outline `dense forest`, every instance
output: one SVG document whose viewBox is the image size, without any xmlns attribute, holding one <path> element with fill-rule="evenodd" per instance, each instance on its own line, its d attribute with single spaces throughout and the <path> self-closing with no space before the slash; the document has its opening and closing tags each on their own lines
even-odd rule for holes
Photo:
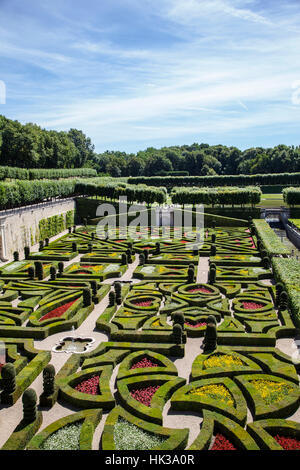
<svg viewBox="0 0 300 470">
<path fill-rule="evenodd" d="M 242 151 L 235 147 L 228 147 L 221 145 L 196 144 L 168 147 L 157 149 L 151 147 L 139 152 L 130 154 L 119 151 L 107 151 L 103 153 L 96 153 L 90 138 L 81 131 L 76 129 L 71 129 L 67 132 L 41 129 L 38 125 L 29 123 L 24 125 L 0 115 L 0 165 L 24 168 L 93 168 L 99 173 L 116 177 L 123 176 L 196 175 L 202 176 L 292 172 L 300 172 L 300 147 L 282 145 L 272 148 L 252 148 Z"/>
</svg>

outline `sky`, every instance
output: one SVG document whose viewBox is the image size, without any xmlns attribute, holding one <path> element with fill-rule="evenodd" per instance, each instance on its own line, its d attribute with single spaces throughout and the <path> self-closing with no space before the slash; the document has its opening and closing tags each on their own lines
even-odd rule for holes
<svg viewBox="0 0 300 470">
<path fill-rule="evenodd" d="M 91 138 L 97 152 L 116 150 L 135 153 L 146 148 L 199 143 L 222 144 L 242 149 L 259 146 L 270 147 L 281 144 L 299 145 L 300 99 L 300 0 L 165 0 L 9 0 L 0 0 L 0 114 L 23 123 L 34 122 L 44 128 L 67 131 L 71 128 L 78 128 Z"/>
</svg>

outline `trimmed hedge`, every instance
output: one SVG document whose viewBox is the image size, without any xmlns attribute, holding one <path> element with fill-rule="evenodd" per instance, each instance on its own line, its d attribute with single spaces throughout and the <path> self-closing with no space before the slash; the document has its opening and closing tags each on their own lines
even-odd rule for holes
<svg viewBox="0 0 300 470">
<path fill-rule="evenodd" d="M 272 229 L 267 222 L 263 219 L 254 219 L 253 222 L 257 236 L 261 241 L 263 245 L 269 256 L 277 256 L 281 255 L 286 256 L 291 254 L 291 250 L 281 243 L 279 238 Z"/>
</svg>

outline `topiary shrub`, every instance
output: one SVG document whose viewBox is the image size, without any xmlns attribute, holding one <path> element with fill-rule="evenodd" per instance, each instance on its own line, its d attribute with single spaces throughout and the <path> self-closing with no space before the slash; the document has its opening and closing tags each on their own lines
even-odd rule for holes
<svg viewBox="0 0 300 470">
<path fill-rule="evenodd" d="M 211 237 L 212 244 L 213 243 L 217 242 L 216 241 L 216 235 L 214 232 Z"/>
<path fill-rule="evenodd" d="M 184 314 L 181 312 L 175 312 L 173 315 L 173 325 L 178 324 L 182 327 L 182 330 L 184 330 L 184 322 L 185 324 Z"/>
<path fill-rule="evenodd" d="M 34 389 L 28 388 L 24 393 L 22 397 L 23 409 L 23 418 L 25 422 L 30 423 L 36 420 L 37 416 L 37 397 L 36 393 Z"/>
<path fill-rule="evenodd" d="M 28 269 L 28 276 L 30 280 L 33 280 L 35 276 L 35 271 L 33 267 L 31 265 Z"/>
<path fill-rule="evenodd" d="M 280 294 L 279 299 L 279 304 L 280 310 L 286 310 L 288 306 L 288 295 L 286 291 L 282 291 Z"/>
<path fill-rule="evenodd" d="M 114 291 L 110 291 L 109 294 L 109 307 L 111 307 L 115 305 L 116 301 L 116 295 Z"/>
<path fill-rule="evenodd" d="M 68 232 L 71 233 L 72 231 L 72 227 L 70 227 L 72 226 L 68 227 Z"/>
<path fill-rule="evenodd" d="M 59 274 L 62 275 L 64 270 L 64 262 L 60 261 L 58 264 L 58 266 Z"/>
<path fill-rule="evenodd" d="M 214 316 L 213 315 L 209 315 L 207 319 L 207 324 L 203 343 L 204 347 L 204 351 L 205 353 L 216 350 L 217 345 L 217 329 L 216 320 Z"/>
<path fill-rule="evenodd" d="M 176 323 L 176 324 L 173 325 L 173 331 L 172 333 L 174 341 L 177 344 L 182 344 L 183 335 L 183 331 L 181 325 Z"/>
<path fill-rule="evenodd" d="M 128 261 L 127 256 L 125 253 L 122 253 L 121 260 L 121 265 L 127 265 Z"/>
<path fill-rule="evenodd" d="M 209 273 L 209 284 L 213 284 L 212 285 L 216 282 L 216 268 L 212 267 L 211 266 Z"/>
<path fill-rule="evenodd" d="M 38 280 L 43 280 L 44 276 L 43 264 L 39 261 L 37 261 L 34 263 L 35 267 L 35 278 L 36 276 Z"/>
<path fill-rule="evenodd" d="M 91 287 L 92 291 L 92 295 L 94 296 L 97 295 L 97 282 L 94 280 L 90 282 Z"/>
<path fill-rule="evenodd" d="M 19 253 L 20 252 L 16 251 L 13 253 L 13 257 L 15 262 L 18 261 L 19 261 Z"/>
<path fill-rule="evenodd" d="M 145 263 L 145 257 L 143 253 L 142 252 L 139 256 L 139 265 L 144 265 Z"/>
<path fill-rule="evenodd" d="M 211 246 L 210 255 L 212 256 L 216 256 L 216 251 L 217 253 L 216 247 L 213 243 Z"/>
<path fill-rule="evenodd" d="M 156 254 L 160 254 L 161 250 L 161 247 L 160 242 L 156 242 Z"/>
<path fill-rule="evenodd" d="M 72 252 L 77 252 L 77 244 L 78 243 L 74 242 L 72 244 Z"/>
<path fill-rule="evenodd" d="M 3 394 L 8 395 L 13 394 L 16 389 L 16 373 L 14 365 L 11 363 L 6 363 L 2 368 L 1 372 L 2 382 Z"/>
<path fill-rule="evenodd" d="M 88 243 L 88 251 L 90 254 L 93 250 L 93 244 L 92 243 Z"/>
<path fill-rule="evenodd" d="M 83 291 L 83 306 L 86 307 L 90 306 L 92 302 L 92 298 L 91 289 L 87 288 L 86 287 Z"/>
<path fill-rule="evenodd" d="M 145 258 L 145 262 L 147 262 L 149 257 L 149 250 L 148 249 L 144 249 L 143 252 Z"/>
<path fill-rule="evenodd" d="M 39 251 L 42 251 L 44 247 L 44 243 L 43 240 L 40 240 L 39 243 Z"/>
<path fill-rule="evenodd" d="M 270 261 L 269 257 L 266 256 L 266 258 L 265 256 L 262 260 L 262 265 L 265 269 L 269 269 L 270 265 Z"/>
<path fill-rule="evenodd" d="M 29 259 L 30 252 L 30 248 L 27 246 L 25 246 L 24 249 L 24 255 L 25 259 Z"/>
<path fill-rule="evenodd" d="M 76 225 L 73 225 L 73 233 L 76 233 Z"/>
<path fill-rule="evenodd" d="M 56 279 L 56 268 L 53 266 L 51 266 L 50 269 L 50 277 L 51 281 L 55 281 Z"/>
<path fill-rule="evenodd" d="M 43 373 L 43 392 L 45 396 L 49 396 L 53 394 L 54 393 L 55 385 L 55 369 L 53 365 L 49 364 L 44 368 Z"/>
<path fill-rule="evenodd" d="M 193 283 L 195 278 L 195 273 L 194 269 L 189 268 L 188 271 L 188 284 Z"/>
<path fill-rule="evenodd" d="M 48 246 L 49 244 L 49 238 L 45 238 L 45 246 Z"/>
</svg>

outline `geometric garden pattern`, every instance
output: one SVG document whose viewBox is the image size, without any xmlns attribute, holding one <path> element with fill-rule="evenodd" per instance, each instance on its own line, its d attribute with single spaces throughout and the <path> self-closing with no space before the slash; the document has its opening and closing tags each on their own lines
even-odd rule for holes
<svg viewBox="0 0 300 470">
<path fill-rule="evenodd" d="M 291 358 L 276 347 L 276 339 L 295 337 L 296 330 L 287 307 L 279 305 L 271 268 L 263 262 L 256 238 L 246 227 L 219 228 L 204 230 L 204 244 L 197 246 L 191 232 L 184 233 L 184 237 L 167 240 L 158 233 L 138 241 L 120 238 L 99 240 L 93 226 L 81 227 L 53 242 L 43 246 L 38 253 L 29 253 L 26 260 L 12 262 L 0 269 L 0 339 L 6 345 L 0 361 L 1 406 L 14 407 L 24 392 L 45 369 L 54 352 L 37 349 L 35 343 L 58 333 L 66 334 L 82 325 L 100 302 L 104 305 L 93 328 L 107 335 L 108 341 L 96 343 L 91 351 L 66 355 L 66 361 L 60 370 L 56 371 L 54 384 L 39 397 L 39 412 L 30 424 L 22 422 L 5 443 L 2 449 L 53 449 L 64 431 L 76 449 L 130 450 L 134 449 L 161 450 L 252 450 L 267 449 L 276 450 L 300 448 L 300 424 L 293 417 L 300 405 L 298 366 Z M 71 407 L 75 411 L 43 427 L 43 414 L 50 413 L 56 402 Z M 217 335 L 217 347 L 211 351 L 200 347 L 212 318 Z M 180 426 L 181 416 L 186 413 L 199 418 L 199 433 L 191 440 L 189 426 Z M 6 384 L 5 364 L 14 365 L 15 385 L 10 391 Z M 178 427 L 168 427 L 165 422 L 168 413 L 178 417 Z M 180 377 L 176 363 L 184 360 L 188 370 L 184 377 Z M 198 352 L 191 358 L 187 353 L 191 344 L 198 344 Z M 131 282 L 117 282 L 130 269 Z M 94 434 L 100 422 L 103 428 L 96 444 Z M 205 265 L 208 261 L 211 268 L 205 277 Z"/>
</svg>

